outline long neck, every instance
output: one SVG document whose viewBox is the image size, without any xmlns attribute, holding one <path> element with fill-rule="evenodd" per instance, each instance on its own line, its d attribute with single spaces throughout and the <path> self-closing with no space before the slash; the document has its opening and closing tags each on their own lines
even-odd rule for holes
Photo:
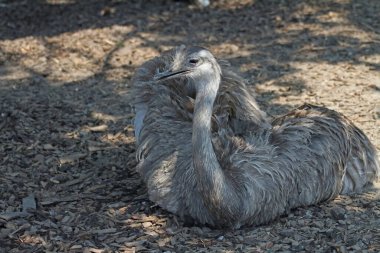
<svg viewBox="0 0 380 253">
<path fill-rule="evenodd" d="M 228 177 L 222 169 L 219 163 L 214 150 L 211 137 L 211 120 L 213 108 L 213 104 L 216 96 L 220 80 L 220 76 L 217 78 L 210 78 L 210 80 L 202 80 L 199 86 L 204 87 L 197 91 L 194 111 L 193 124 L 192 146 L 193 156 L 193 162 L 199 188 L 206 206 L 218 217 L 226 222 L 231 218 L 231 215 L 236 215 L 238 209 L 240 204 L 237 194 Z"/>
</svg>

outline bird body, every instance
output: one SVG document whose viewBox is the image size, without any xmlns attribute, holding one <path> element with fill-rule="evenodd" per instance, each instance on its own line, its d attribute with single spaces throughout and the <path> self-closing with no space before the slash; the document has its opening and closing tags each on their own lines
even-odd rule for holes
<svg viewBox="0 0 380 253">
<path fill-rule="evenodd" d="M 332 199 L 340 193 L 360 192 L 374 181 L 379 175 L 379 165 L 375 149 L 366 136 L 346 118 L 337 112 L 320 107 L 305 105 L 271 122 L 259 108 L 240 77 L 222 67 L 208 50 L 198 47 L 185 47 L 181 46 L 145 63 L 137 70 L 133 80 L 134 105 L 136 109 L 135 128 L 138 164 L 137 169 L 147 186 L 150 199 L 169 211 L 183 218 L 212 226 L 238 228 L 243 225 L 262 224 L 268 222 L 298 206 L 305 206 Z"/>
</svg>

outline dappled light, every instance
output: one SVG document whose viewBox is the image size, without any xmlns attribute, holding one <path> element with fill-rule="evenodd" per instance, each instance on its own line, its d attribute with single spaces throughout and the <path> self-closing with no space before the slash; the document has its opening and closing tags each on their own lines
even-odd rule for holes
<svg viewBox="0 0 380 253">
<path fill-rule="evenodd" d="M 305 102 L 328 107 L 344 114 L 366 133 L 380 151 L 380 1 L 374 0 L 268 0 L 212 0 L 208 8 L 198 8 L 192 1 L 158 0 L 139 1 L 135 0 L 100 0 L 88 1 L 70 0 L 18 1 L 2 0 L 0 4 L 0 171 L 0 248 L 7 252 L 181 252 L 189 251 L 212 252 L 261 252 L 306 251 L 336 252 L 359 251 L 378 252 L 380 248 L 380 194 L 375 191 L 355 196 L 341 196 L 332 202 L 310 207 L 299 208 L 287 216 L 278 219 L 271 224 L 232 231 L 219 230 L 186 222 L 160 208 L 149 200 L 145 187 L 136 171 L 136 157 L 130 89 L 134 70 L 146 61 L 175 46 L 194 44 L 206 47 L 220 59 L 228 61 L 233 70 L 241 73 L 262 109 L 270 116 L 280 115 Z"/>
</svg>

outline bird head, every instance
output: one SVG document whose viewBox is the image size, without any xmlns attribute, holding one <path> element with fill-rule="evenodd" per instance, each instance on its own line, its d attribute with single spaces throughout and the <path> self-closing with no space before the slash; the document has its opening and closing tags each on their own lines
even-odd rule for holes
<svg viewBox="0 0 380 253">
<path fill-rule="evenodd" d="M 156 81 L 158 81 L 182 77 L 184 77 L 194 81 L 195 86 L 203 80 L 220 80 L 221 73 L 221 69 L 217 61 L 210 51 L 202 47 L 194 46 L 189 47 L 181 46 L 176 50 L 171 63 L 169 65 L 168 69 L 162 72 L 156 74 L 153 79 Z"/>
</svg>

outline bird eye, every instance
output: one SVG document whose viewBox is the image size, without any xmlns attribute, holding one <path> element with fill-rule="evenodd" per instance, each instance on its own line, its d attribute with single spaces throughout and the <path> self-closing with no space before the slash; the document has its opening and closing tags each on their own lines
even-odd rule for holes
<svg viewBox="0 0 380 253">
<path fill-rule="evenodd" d="M 199 59 L 190 59 L 189 62 L 191 64 L 197 64 L 199 61 Z"/>
</svg>

